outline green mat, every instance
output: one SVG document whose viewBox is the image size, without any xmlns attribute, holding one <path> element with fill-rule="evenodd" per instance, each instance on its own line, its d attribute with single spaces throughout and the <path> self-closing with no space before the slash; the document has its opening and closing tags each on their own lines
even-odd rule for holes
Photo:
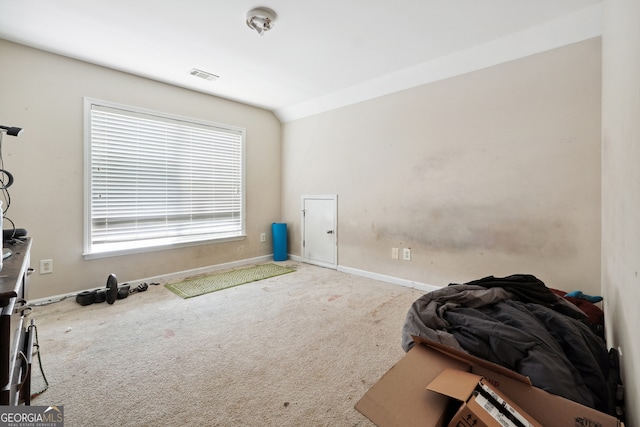
<svg viewBox="0 0 640 427">
<path fill-rule="evenodd" d="M 166 288 L 183 298 L 189 298 L 256 281 L 288 273 L 295 271 L 295 269 L 274 264 L 264 264 L 256 266 L 218 273 L 203 277 L 165 285 Z"/>
</svg>

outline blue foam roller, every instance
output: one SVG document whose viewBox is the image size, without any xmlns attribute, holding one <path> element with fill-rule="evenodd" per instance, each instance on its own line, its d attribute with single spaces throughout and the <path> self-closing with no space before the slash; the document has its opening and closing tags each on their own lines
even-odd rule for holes
<svg viewBox="0 0 640 427">
<path fill-rule="evenodd" d="M 273 255 L 274 261 L 284 261 L 288 259 L 287 242 L 287 223 L 273 223 L 272 225 Z"/>
</svg>

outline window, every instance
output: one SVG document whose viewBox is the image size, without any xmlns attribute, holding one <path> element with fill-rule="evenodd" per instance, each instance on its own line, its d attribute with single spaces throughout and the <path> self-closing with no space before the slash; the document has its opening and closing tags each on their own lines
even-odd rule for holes
<svg viewBox="0 0 640 427">
<path fill-rule="evenodd" d="M 214 240 L 242 238 L 245 233 L 244 188 L 244 130 L 237 128 L 123 106 L 85 98 L 85 170 L 86 188 L 85 215 L 85 254 L 87 258 L 121 254 Z"/>
</svg>

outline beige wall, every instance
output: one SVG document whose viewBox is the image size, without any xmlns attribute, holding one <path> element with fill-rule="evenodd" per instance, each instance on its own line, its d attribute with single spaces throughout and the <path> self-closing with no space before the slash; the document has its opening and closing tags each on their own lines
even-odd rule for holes
<svg viewBox="0 0 640 427">
<path fill-rule="evenodd" d="M 104 286 L 109 273 L 115 273 L 121 282 L 134 280 L 272 254 L 270 242 L 260 243 L 259 234 L 264 231 L 269 236 L 271 223 L 280 219 L 280 123 L 271 112 L 221 99 L 70 59 L 0 40 L 0 54 L 4 58 L 0 73 L 0 124 L 23 127 L 26 131 L 19 138 L 5 137 L 3 143 L 4 167 L 15 175 L 15 183 L 11 188 L 11 206 L 7 214 L 19 227 L 27 228 L 34 240 L 31 265 L 37 269 L 32 276 L 30 298 L 37 298 Z M 83 228 L 83 100 L 85 96 L 237 126 L 246 128 L 247 164 L 247 238 L 243 241 L 213 244 L 134 255 L 86 261 L 82 258 Z M 38 273 L 39 260 L 49 258 L 54 260 L 54 274 L 42 275 Z"/>
<path fill-rule="evenodd" d="M 603 92 L 602 208 L 602 278 L 605 307 L 608 346 L 622 349 L 622 358 L 627 416 L 627 427 L 640 427 L 640 336 L 638 332 L 640 325 L 640 312 L 638 305 L 640 298 L 640 2 L 628 0 L 606 0 L 605 7 L 603 46 Z"/>
<path fill-rule="evenodd" d="M 480 278 L 487 275 L 534 274 L 551 287 L 600 294 L 600 134 L 601 42 L 598 38 L 479 71 L 299 120 L 283 124 L 283 221 L 290 224 L 290 252 L 300 255 L 300 196 L 327 193 L 338 195 L 338 265 L 438 286 Z M 411 247 L 412 261 L 391 259 L 391 247 Z"/>
</svg>

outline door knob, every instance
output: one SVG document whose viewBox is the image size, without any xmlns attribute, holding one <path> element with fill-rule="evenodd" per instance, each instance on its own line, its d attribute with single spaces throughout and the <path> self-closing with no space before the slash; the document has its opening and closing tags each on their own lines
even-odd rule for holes
<svg viewBox="0 0 640 427">
<path fill-rule="evenodd" d="M 333 234 L 334 230 L 329 230 L 328 229 L 327 234 Z"/>
</svg>

